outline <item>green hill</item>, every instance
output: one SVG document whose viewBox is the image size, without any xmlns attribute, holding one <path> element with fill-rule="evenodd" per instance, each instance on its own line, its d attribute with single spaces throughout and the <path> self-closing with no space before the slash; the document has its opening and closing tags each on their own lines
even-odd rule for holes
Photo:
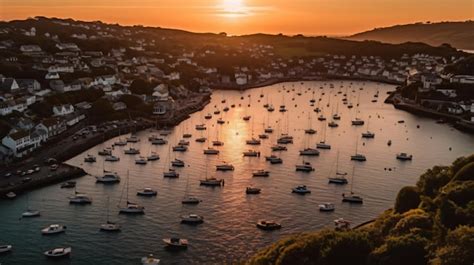
<svg viewBox="0 0 474 265">
<path fill-rule="evenodd" d="M 390 27 L 380 28 L 376 28 L 372 30 L 356 34 L 349 37 L 346 39 L 355 40 L 370 40 L 379 41 L 387 43 L 395 43 L 413 42 L 413 41 L 426 43 L 433 46 L 439 46 L 445 43 L 447 43 L 459 49 L 474 50 L 474 21 L 467 21 L 463 22 L 451 22 L 429 23 L 419 23 L 403 25 L 398 25 Z"/>
<path fill-rule="evenodd" d="M 430 264 L 435 265 L 473 265 L 474 259 L 474 155 L 457 159 L 451 166 L 436 166 L 421 175 L 416 185 L 401 189 L 398 195 L 393 209 L 389 209 L 380 215 L 373 223 L 354 230 L 344 231 L 325 230 L 296 235 L 281 240 L 269 247 L 260 251 L 245 264 L 250 265 L 264 265 L 268 264 L 287 265 L 295 264 L 302 265 L 345 265 L 349 264 L 366 265 L 395 265 L 399 264 L 416 265 Z"/>
</svg>

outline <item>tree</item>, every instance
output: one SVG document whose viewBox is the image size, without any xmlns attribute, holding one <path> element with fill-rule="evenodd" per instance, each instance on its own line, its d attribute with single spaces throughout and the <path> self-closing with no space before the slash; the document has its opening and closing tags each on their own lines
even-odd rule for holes
<svg viewBox="0 0 474 265">
<path fill-rule="evenodd" d="M 397 213 L 403 213 L 411 209 L 414 209 L 418 207 L 420 203 L 420 196 L 418 190 L 418 188 L 413 186 L 406 186 L 400 190 L 397 196 L 396 201 L 394 208 Z"/>
<path fill-rule="evenodd" d="M 471 265 L 474 260 L 474 228 L 471 226 L 461 226 L 449 232 L 446 238 L 446 245 L 440 248 L 436 251 L 436 257 L 441 265 Z"/>
<path fill-rule="evenodd" d="M 153 93 L 153 89 L 152 84 L 149 83 L 142 79 L 136 79 L 132 81 L 132 82 L 129 89 L 133 94 L 144 95 L 142 94 L 150 95 Z"/>
<path fill-rule="evenodd" d="M 389 265 L 412 264 L 420 265 L 427 264 L 427 255 L 428 253 L 426 249 L 427 244 L 427 240 L 421 237 L 410 234 L 399 237 L 389 237 L 383 245 L 373 251 L 370 255 L 368 264 L 373 265 Z"/>
</svg>

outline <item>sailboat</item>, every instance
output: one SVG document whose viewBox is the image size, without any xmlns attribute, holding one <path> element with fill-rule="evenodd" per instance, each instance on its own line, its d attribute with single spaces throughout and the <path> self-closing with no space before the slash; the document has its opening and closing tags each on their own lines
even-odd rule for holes
<svg viewBox="0 0 474 265">
<path fill-rule="evenodd" d="M 110 221 L 109 218 L 109 197 L 107 197 L 107 219 L 105 224 L 101 224 L 100 229 L 101 231 L 112 232 L 120 231 L 120 225 Z"/>
<path fill-rule="evenodd" d="M 364 125 L 364 121 L 363 120 L 358 118 L 357 116 L 358 112 L 358 108 L 359 104 L 360 103 L 357 103 L 357 107 L 355 111 L 356 112 L 355 117 L 355 119 L 350 123 L 355 126 L 359 126 Z M 358 101 L 359 102 L 360 94 L 359 92 L 359 96 Z"/>
<path fill-rule="evenodd" d="M 353 166 L 352 175 L 352 180 L 351 184 L 350 195 L 342 194 L 343 199 L 342 200 L 343 202 L 356 203 L 360 204 L 363 203 L 363 198 L 353 193 L 353 188 L 355 173 L 355 165 Z"/>
<path fill-rule="evenodd" d="M 320 153 L 319 150 L 318 150 L 314 148 L 310 148 L 309 145 L 309 138 L 312 136 L 306 136 L 304 142 L 304 147 L 303 149 L 299 151 L 300 156 L 319 156 Z"/>
<path fill-rule="evenodd" d="M 323 131 L 323 140 L 320 141 L 320 142 L 316 144 L 316 148 L 319 149 L 331 149 L 331 145 L 327 143 L 326 142 L 326 126 L 324 125 L 322 125 Z"/>
<path fill-rule="evenodd" d="M 126 194 L 126 206 L 122 208 L 120 208 L 119 213 L 122 214 L 144 214 L 144 207 L 137 204 L 133 203 L 128 200 L 129 192 L 129 173 L 127 170 L 127 175 Z"/>
<path fill-rule="evenodd" d="M 345 176 L 348 174 L 345 172 L 339 172 L 338 167 L 339 156 L 339 152 L 338 150 L 336 161 L 336 172 L 334 177 L 329 177 L 329 183 L 338 184 L 347 184 L 348 182 Z"/>
<path fill-rule="evenodd" d="M 259 145 L 261 144 L 261 140 L 258 139 L 254 137 L 254 120 L 256 119 L 253 119 L 252 122 L 251 130 L 252 138 L 250 140 L 246 140 L 246 144 L 249 145 Z"/>
<path fill-rule="evenodd" d="M 189 175 L 188 174 L 187 180 L 185 194 L 182 200 L 182 204 L 198 204 L 202 201 L 196 197 L 193 196 L 188 194 L 189 179 Z M 207 172 L 207 166 L 206 168 L 206 174 Z"/>
<path fill-rule="evenodd" d="M 365 155 L 359 154 L 358 151 L 358 137 L 356 140 L 356 145 L 355 154 L 351 156 L 351 160 L 358 161 L 366 161 L 366 159 Z"/>
<path fill-rule="evenodd" d="M 164 171 L 163 173 L 163 177 L 168 178 L 177 178 L 179 177 L 179 173 L 174 169 L 173 168 L 169 168 L 168 171 Z M 168 165 L 170 162 L 171 153 L 170 152 L 170 148 L 168 148 L 168 155 L 166 159 L 167 159 L 165 165 Z"/>
<path fill-rule="evenodd" d="M 26 205 L 26 211 L 22 213 L 22 217 L 28 218 L 29 217 L 36 217 L 40 216 L 40 211 L 38 210 L 30 209 L 29 204 L 29 196 L 27 192 Z"/>
<path fill-rule="evenodd" d="M 367 123 L 367 131 L 362 133 L 362 138 L 373 138 L 375 137 L 375 133 L 369 131 L 369 129 L 370 115 Z"/>
<path fill-rule="evenodd" d="M 308 112 L 308 118 L 309 128 L 307 129 L 305 129 L 305 133 L 308 134 L 315 134 L 316 132 L 317 131 L 312 128 L 312 123 L 311 112 Z"/>
</svg>

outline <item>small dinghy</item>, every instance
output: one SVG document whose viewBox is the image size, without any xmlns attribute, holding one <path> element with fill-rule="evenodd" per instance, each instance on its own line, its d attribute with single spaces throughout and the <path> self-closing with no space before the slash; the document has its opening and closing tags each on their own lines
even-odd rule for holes
<svg viewBox="0 0 474 265">
<path fill-rule="evenodd" d="M 199 224 L 204 222 L 204 217 L 196 214 L 190 214 L 188 215 L 181 216 L 181 223 L 190 224 Z"/>
<path fill-rule="evenodd" d="M 153 254 L 150 254 L 146 257 L 142 257 L 141 260 L 142 265 L 159 265 L 160 263 L 160 259 L 154 258 Z"/>
<path fill-rule="evenodd" d="M 256 226 L 261 229 L 264 230 L 273 230 L 280 229 L 282 227 L 281 224 L 278 223 L 273 221 L 268 221 L 262 220 L 258 222 L 257 222 Z"/>
<path fill-rule="evenodd" d="M 188 244 L 188 240 L 187 239 L 173 238 L 166 238 L 162 241 L 168 246 L 166 247 L 175 248 L 187 248 Z"/>
<path fill-rule="evenodd" d="M 44 235 L 49 235 L 62 233 L 66 232 L 66 226 L 64 226 L 57 224 L 53 224 L 41 230 L 41 233 Z"/>
<path fill-rule="evenodd" d="M 65 248 L 57 248 L 49 250 L 44 252 L 44 255 L 49 258 L 60 258 L 69 257 L 71 253 L 72 249 L 71 247 L 67 247 Z"/>
<path fill-rule="evenodd" d="M 137 191 L 137 196 L 146 196 L 144 197 L 149 196 L 147 197 L 155 196 L 157 195 L 157 191 L 150 188 L 144 188 L 144 189 Z"/>
<path fill-rule="evenodd" d="M 335 208 L 334 204 L 330 203 L 324 203 L 319 205 L 318 206 L 320 211 L 327 212 L 334 211 L 335 209 Z"/>
</svg>

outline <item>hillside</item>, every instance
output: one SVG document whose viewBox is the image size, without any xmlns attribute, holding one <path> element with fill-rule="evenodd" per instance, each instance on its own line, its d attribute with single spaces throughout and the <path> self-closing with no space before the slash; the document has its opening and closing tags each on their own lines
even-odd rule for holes
<svg viewBox="0 0 474 265">
<path fill-rule="evenodd" d="M 250 265 L 264 265 L 269 264 L 284 265 L 288 264 L 311 265 L 344 265 L 348 264 L 369 265 L 423 264 L 440 265 L 472 265 L 474 258 L 474 184 L 474 155 L 457 159 L 451 166 L 436 166 L 421 175 L 416 185 L 402 188 L 399 192 L 393 209 L 389 209 L 383 213 L 371 224 L 358 229 L 339 232 L 330 229 L 297 235 L 283 239 L 269 247 L 259 252 L 245 264 Z"/>
<path fill-rule="evenodd" d="M 430 23 L 419 23 L 403 25 L 399 25 L 383 28 L 376 28 L 372 30 L 356 34 L 349 37 L 346 39 L 355 40 L 374 40 L 389 43 L 422 42 L 434 46 L 438 46 L 447 43 L 454 47 L 459 49 L 474 50 L 474 21 L 466 21 L 464 22 L 452 22 Z"/>
</svg>

